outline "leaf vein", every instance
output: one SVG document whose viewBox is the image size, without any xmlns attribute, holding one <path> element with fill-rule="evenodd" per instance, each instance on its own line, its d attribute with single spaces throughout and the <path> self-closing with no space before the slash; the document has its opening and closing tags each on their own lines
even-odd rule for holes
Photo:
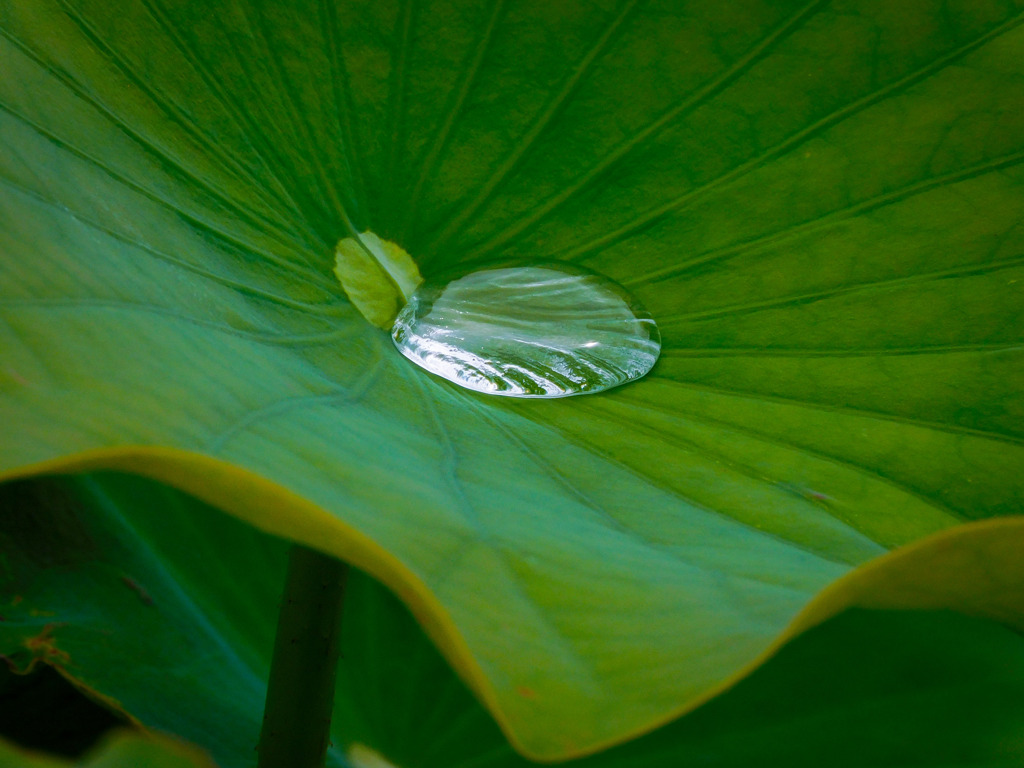
<svg viewBox="0 0 1024 768">
<path fill-rule="evenodd" d="M 803 358 L 868 357 L 904 356 L 973 353 L 984 354 L 998 352 L 1024 351 L 1024 342 L 1018 343 L 993 342 L 955 345 L 938 345 L 929 347 L 907 348 L 867 348 L 835 349 L 763 348 L 748 347 L 726 348 L 689 348 L 667 349 L 662 351 L 662 356 L 695 358 L 704 357 L 782 357 Z"/>
<path fill-rule="evenodd" d="M 672 321 L 704 320 L 738 316 L 770 309 L 807 304 L 840 296 L 922 284 L 929 282 L 974 275 L 982 275 L 1006 269 L 1012 269 L 1024 265 L 1024 256 L 979 264 L 968 264 L 949 269 L 918 273 L 908 276 L 849 284 L 825 290 L 792 295 L 756 302 L 745 302 L 700 312 L 675 314 L 667 317 Z"/>
<path fill-rule="evenodd" d="M 298 347 L 310 347 L 331 344 L 353 335 L 354 331 L 352 325 L 317 333 L 295 334 L 247 330 L 208 320 L 193 317 L 169 308 L 135 302 L 82 298 L 61 297 L 57 298 L 0 299 L 0 308 L 11 309 L 80 311 L 85 310 L 108 310 L 149 314 L 187 323 L 245 340 L 270 345 L 282 345 Z"/>
<path fill-rule="evenodd" d="M 332 90 L 334 95 L 335 111 L 342 137 L 345 163 L 349 175 L 352 181 L 357 204 L 356 208 L 364 217 L 369 215 L 367 203 L 366 171 L 361 161 L 362 153 L 357 143 L 357 133 L 353 123 L 354 109 L 349 76 L 343 60 L 343 53 L 339 44 L 340 34 L 337 15 L 330 6 L 330 0 L 320 0 L 321 25 L 324 29 L 328 50 Z M 369 221 L 361 221 L 353 226 L 350 218 L 349 223 L 353 230 L 361 223 L 363 230 L 372 229 Z"/>
<path fill-rule="evenodd" d="M 491 14 L 461 78 L 458 88 L 450 95 L 445 118 L 422 165 L 408 203 L 401 236 L 403 240 L 410 228 L 416 224 L 422 195 L 427 181 L 433 172 L 449 141 L 453 127 L 464 106 L 465 102 L 480 71 L 486 54 L 505 9 L 505 0 L 495 0 Z"/>
<path fill-rule="evenodd" d="M 658 376 L 657 380 L 671 386 L 711 392 L 738 397 L 788 404 L 820 411 L 852 414 L 875 420 L 908 425 L 930 430 L 961 436 L 969 436 L 1017 446 L 1024 446 L 1024 439 L 1012 435 L 982 430 L 945 423 L 935 422 L 862 408 L 824 403 L 816 401 L 754 391 L 729 388 L 694 382 L 685 382 Z"/>
</svg>

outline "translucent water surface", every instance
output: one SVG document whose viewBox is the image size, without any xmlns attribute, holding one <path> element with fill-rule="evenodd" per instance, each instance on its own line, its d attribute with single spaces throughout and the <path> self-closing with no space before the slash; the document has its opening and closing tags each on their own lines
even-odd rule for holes
<svg viewBox="0 0 1024 768">
<path fill-rule="evenodd" d="M 456 384 L 478 392 L 505 396 L 551 398 L 599 392 L 645 376 L 660 354 L 660 337 L 654 320 L 633 301 L 622 287 L 601 275 L 551 265 L 482 269 L 447 283 L 423 283 L 399 313 L 392 328 L 392 339 L 403 355 L 421 367 Z"/>
</svg>

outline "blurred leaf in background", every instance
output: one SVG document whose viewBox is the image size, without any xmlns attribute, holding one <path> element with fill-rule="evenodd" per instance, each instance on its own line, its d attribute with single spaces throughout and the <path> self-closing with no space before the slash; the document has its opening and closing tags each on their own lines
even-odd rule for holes
<svg viewBox="0 0 1024 768">
<path fill-rule="evenodd" d="M 146 725 L 180 735 L 207 748 L 222 768 L 252 766 L 287 545 L 159 483 L 124 475 L 103 474 L 81 478 L 28 481 L 3 488 L 9 512 L 12 487 L 45 520 L 74 513 L 81 522 L 77 546 L 62 539 L 57 525 L 38 537 L 37 551 L 63 552 L 62 563 L 26 558 L 12 565 L 21 600 L 4 612 L 0 645 L 11 660 L 24 659 L 34 638 L 47 637 L 47 647 L 60 650 L 62 671 L 88 690 L 105 690 Z M 1024 637 L 997 624 L 948 612 L 884 612 L 850 611 L 795 640 L 748 679 L 704 707 L 650 734 L 597 755 L 568 763 L 581 768 L 650 768 L 695 762 L 718 768 L 739 768 L 753 764 L 807 766 L 969 765 L 990 768 L 1024 764 Z M 406 608 L 380 584 L 357 571 L 351 576 L 346 606 L 333 739 L 328 765 L 341 766 L 355 745 L 374 750 L 401 768 L 524 768 L 531 763 L 516 754 L 490 717 L 435 649 Z M 6 524 L 1 531 L 6 552 L 11 530 Z"/>
<path fill-rule="evenodd" d="M 70 768 L 76 766 L 83 768 L 216 768 L 201 752 L 166 738 L 145 737 L 127 733 L 118 733 L 110 737 L 97 749 L 81 760 L 74 762 L 41 754 L 29 753 L 0 741 L 0 768 Z"/>
</svg>

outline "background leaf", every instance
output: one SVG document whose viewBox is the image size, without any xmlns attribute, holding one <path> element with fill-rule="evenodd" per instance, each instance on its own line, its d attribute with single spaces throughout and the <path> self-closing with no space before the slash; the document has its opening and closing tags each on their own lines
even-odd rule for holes
<svg viewBox="0 0 1024 768">
<path fill-rule="evenodd" d="M 212 764 L 199 752 L 165 738 L 157 739 L 124 733 L 111 738 L 101 747 L 81 761 L 72 762 L 67 760 L 29 753 L 0 741 L 0 765 L 4 768 L 69 768 L 73 765 L 83 768 L 211 768 Z"/>
<path fill-rule="evenodd" d="M 47 478 L 3 488 L 0 541 L 9 553 L 4 582 L 18 588 L 16 605 L 5 593 L 0 651 L 23 665 L 30 654 L 24 643 L 45 633 L 45 647 L 64 655 L 47 659 L 79 685 L 109 692 L 148 726 L 177 732 L 209 749 L 223 768 L 252 765 L 287 545 L 159 484 L 124 475 L 104 474 L 75 479 Z M 582 768 L 642 768 L 698 761 L 714 768 L 738 768 L 757 762 L 798 766 L 930 765 L 1012 766 L 1024 761 L 1024 639 L 997 624 L 952 613 L 852 611 L 802 635 L 737 687 L 700 709 L 640 739 L 570 764 Z M 354 743 L 373 748 L 402 768 L 525 768 L 529 763 L 514 753 L 497 726 L 431 644 L 407 609 L 378 583 L 355 570 L 348 589 L 330 765 L 340 765 Z"/>
<path fill-rule="evenodd" d="M 666 721 L 757 663 L 819 591 L 875 556 L 966 521 L 1019 512 L 1022 494 L 1021 307 L 1024 9 L 1019 2 L 738 2 L 288 3 L 225 0 L 211 7 L 147 0 L 116 8 L 89 0 L 0 2 L 0 184 L 0 422 L 11 436 L 0 444 L 5 478 L 57 467 L 120 467 L 176 484 L 267 530 L 345 557 L 395 588 L 523 752 L 548 759 L 585 753 Z M 505 256 L 569 260 L 601 270 L 631 288 L 662 324 L 665 357 L 643 383 L 582 401 L 518 403 L 472 396 L 412 370 L 346 303 L 330 274 L 330 253 L 348 217 L 409 249 L 427 276 Z M 932 588 L 989 589 L 958 574 L 933 571 Z"/>
</svg>

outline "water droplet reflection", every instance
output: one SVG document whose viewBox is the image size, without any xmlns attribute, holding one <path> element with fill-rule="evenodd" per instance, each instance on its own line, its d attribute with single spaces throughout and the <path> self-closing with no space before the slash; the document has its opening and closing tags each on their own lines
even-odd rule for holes
<svg viewBox="0 0 1024 768">
<path fill-rule="evenodd" d="M 619 285 L 600 275 L 559 265 L 485 268 L 445 284 L 426 282 L 417 290 L 395 320 L 391 336 L 402 354 L 423 368 L 461 386 L 483 393 L 508 396 L 550 398 L 599 392 L 644 376 L 651 369 L 660 353 L 660 337 L 655 323 Z"/>
</svg>

